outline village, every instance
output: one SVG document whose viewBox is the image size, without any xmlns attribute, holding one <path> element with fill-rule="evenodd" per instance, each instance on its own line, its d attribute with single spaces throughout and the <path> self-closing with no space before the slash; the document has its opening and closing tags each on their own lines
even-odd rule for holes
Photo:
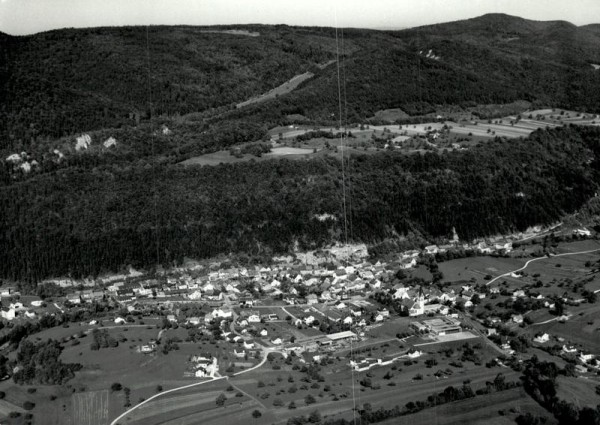
<svg viewBox="0 0 600 425">
<path fill-rule="evenodd" d="M 361 369 L 421 355 L 423 348 L 438 343 L 467 341 L 484 338 L 501 356 L 519 355 L 517 334 L 506 327 L 522 327 L 533 322 L 518 305 L 535 303 L 541 309 L 554 313 L 557 300 L 563 305 L 578 305 L 587 300 L 581 296 L 547 296 L 519 287 L 512 289 L 489 274 L 482 279 L 459 280 L 453 284 L 446 282 L 438 267 L 451 262 L 435 263 L 446 258 L 512 258 L 514 240 L 517 245 L 536 237 L 540 239 L 558 228 L 560 224 L 543 229 L 538 227 L 524 233 L 462 244 L 456 234 L 445 244 L 425 246 L 421 249 L 402 252 L 390 261 L 369 261 L 365 245 L 337 247 L 322 251 L 275 258 L 271 265 L 222 268 L 220 263 L 193 262 L 176 269 L 158 271 L 151 277 L 130 267 L 127 273 L 86 280 L 56 279 L 39 284 L 53 287 L 62 295 L 46 297 L 22 296 L 12 287 L 2 287 L 2 318 L 11 326 L 22 321 L 37 321 L 45 315 L 81 310 L 99 303 L 111 305 L 112 312 L 103 317 L 89 316 L 88 327 L 112 327 L 151 323 L 162 329 L 177 327 L 194 329 L 194 339 L 200 335 L 229 341 L 234 349 L 230 352 L 237 362 L 228 366 L 251 367 L 264 350 L 303 356 L 309 361 L 347 349 L 352 367 Z M 597 368 L 596 356 L 587 349 L 570 345 L 562 338 L 539 332 L 529 337 L 529 342 L 543 348 L 551 338 L 562 344 L 561 355 L 578 359 L 577 366 L 582 373 Z M 356 360 L 353 351 L 389 338 L 401 340 L 404 347 L 393 357 Z M 213 377 L 225 373 L 215 357 L 198 355 L 190 356 L 190 365 L 184 376 Z M 137 351 L 142 355 L 155 355 L 160 345 L 160 332 L 157 338 L 150 338 L 139 345 Z M 507 297 L 513 306 L 504 310 L 481 307 L 485 300 Z M 570 230 L 571 238 L 592 239 L 592 232 L 584 228 Z M 572 314 L 560 311 L 551 321 L 567 322 Z M 523 272 L 508 272 L 506 276 L 514 281 L 523 280 Z"/>
</svg>

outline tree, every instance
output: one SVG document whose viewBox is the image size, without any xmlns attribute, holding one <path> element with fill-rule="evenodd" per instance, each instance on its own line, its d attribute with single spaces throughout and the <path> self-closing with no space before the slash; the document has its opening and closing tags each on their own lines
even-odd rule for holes
<svg viewBox="0 0 600 425">
<path fill-rule="evenodd" d="M 316 410 L 311 412 L 308 418 L 308 421 L 311 423 L 317 423 L 321 422 L 321 414 Z"/>
<path fill-rule="evenodd" d="M 252 413 L 252 417 L 256 419 L 262 416 L 262 413 L 258 410 L 254 410 Z"/>
<path fill-rule="evenodd" d="M 158 392 L 162 392 L 163 388 L 161 385 L 157 385 L 156 390 Z"/>
<path fill-rule="evenodd" d="M 216 405 L 219 406 L 223 406 L 225 403 L 227 399 L 226 395 L 222 393 L 216 398 Z"/>
<path fill-rule="evenodd" d="M 288 405 L 288 409 L 296 409 L 296 405 L 295 405 L 294 401 L 291 401 Z"/>
<path fill-rule="evenodd" d="M 111 391 L 116 392 L 116 391 L 120 391 L 122 389 L 122 385 L 119 383 L 116 382 L 111 385 Z"/>
<path fill-rule="evenodd" d="M 316 399 L 310 394 L 308 394 L 304 399 L 304 400 L 307 406 L 308 405 L 316 403 Z"/>
</svg>

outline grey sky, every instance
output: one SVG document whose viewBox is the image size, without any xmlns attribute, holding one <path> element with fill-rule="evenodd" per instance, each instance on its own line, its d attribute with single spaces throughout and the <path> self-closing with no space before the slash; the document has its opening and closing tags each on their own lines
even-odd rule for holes
<svg viewBox="0 0 600 425">
<path fill-rule="evenodd" d="M 566 20 L 579 25 L 600 22 L 600 0 L 0 0 L 0 31 L 16 35 L 28 34 L 65 27 L 82 27 L 160 24 L 165 25 L 183 24 L 192 25 L 236 24 L 252 23 L 329 26 L 376 28 L 401 28 L 469 18 L 492 12 L 500 12 L 536 20 Z"/>
</svg>

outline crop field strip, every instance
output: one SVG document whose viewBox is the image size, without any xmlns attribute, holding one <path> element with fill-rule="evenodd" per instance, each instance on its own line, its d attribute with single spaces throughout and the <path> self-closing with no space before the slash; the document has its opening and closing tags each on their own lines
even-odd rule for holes
<svg viewBox="0 0 600 425">
<path fill-rule="evenodd" d="M 74 423 L 78 425 L 104 425 L 108 424 L 109 402 L 109 394 L 108 390 L 101 390 L 103 391 L 98 391 L 72 394 L 73 413 Z"/>
</svg>

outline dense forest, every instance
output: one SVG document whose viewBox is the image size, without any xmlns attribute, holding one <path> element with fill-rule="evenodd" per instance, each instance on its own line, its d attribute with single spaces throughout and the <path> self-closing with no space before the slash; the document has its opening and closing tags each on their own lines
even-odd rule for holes
<svg viewBox="0 0 600 425">
<path fill-rule="evenodd" d="M 91 168 L 71 167 L 33 176 L 29 179 L 0 188 L 0 276 L 33 282 L 51 275 L 85 276 L 118 269 L 124 264 L 146 267 L 159 263 L 168 265 L 182 261 L 184 257 L 207 257 L 222 253 L 236 252 L 259 256 L 290 251 L 297 242 L 301 249 L 314 248 L 343 237 L 341 162 L 335 157 L 303 161 L 275 160 L 189 168 L 167 164 L 139 167 L 105 164 Z M 375 242 L 409 232 L 418 232 L 427 237 L 450 235 L 453 225 L 463 239 L 552 222 L 583 205 L 597 191 L 600 180 L 600 128 L 571 126 L 535 132 L 527 139 L 497 139 L 469 150 L 409 156 L 388 152 L 372 155 L 355 155 L 346 159 L 346 190 L 348 197 L 348 238 L 354 241 Z M 317 220 L 316 214 L 330 213 L 337 219 Z"/>
<path fill-rule="evenodd" d="M 598 190 L 599 129 L 572 127 L 535 132 L 526 140 L 496 139 L 468 150 L 407 156 L 391 152 L 354 155 L 343 162 L 328 156 L 303 161 L 271 160 L 205 167 L 183 167 L 178 163 L 193 156 L 218 150 L 268 152 L 269 129 L 294 122 L 312 125 L 362 124 L 382 108 L 400 108 L 415 122 L 446 104 L 459 108 L 524 100 L 536 106 L 568 107 L 588 112 L 600 113 L 600 73 L 590 65 L 600 63 L 600 34 L 592 27 L 579 27 L 563 22 L 533 22 L 503 15 L 488 15 L 470 20 L 400 31 L 250 25 L 242 27 L 141 27 L 66 29 L 19 37 L 0 34 L 0 270 L 0 277 L 33 283 L 50 276 L 93 276 L 131 264 L 137 267 L 179 263 L 185 256 L 202 258 L 228 252 L 260 257 L 292 250 L 314 248 L 346 238 L 342 205 L 344 189 L 348 196 L 347 240 L 377 243 L 412 232 L 425 239 L 448 235 L 453 226 L 464 239 L 552 222 L 584 205 Z M 290 93 L 237 109 L 235 105 L 308 71 L 315 74 Z M 76 137 L 89 144 L 85 150 L 76 148 Z M 222 32 L 232 29 L 249 31 L 244 35 Z M 326 212 L 335 218 L 318 220 Z"/>
</svg>

